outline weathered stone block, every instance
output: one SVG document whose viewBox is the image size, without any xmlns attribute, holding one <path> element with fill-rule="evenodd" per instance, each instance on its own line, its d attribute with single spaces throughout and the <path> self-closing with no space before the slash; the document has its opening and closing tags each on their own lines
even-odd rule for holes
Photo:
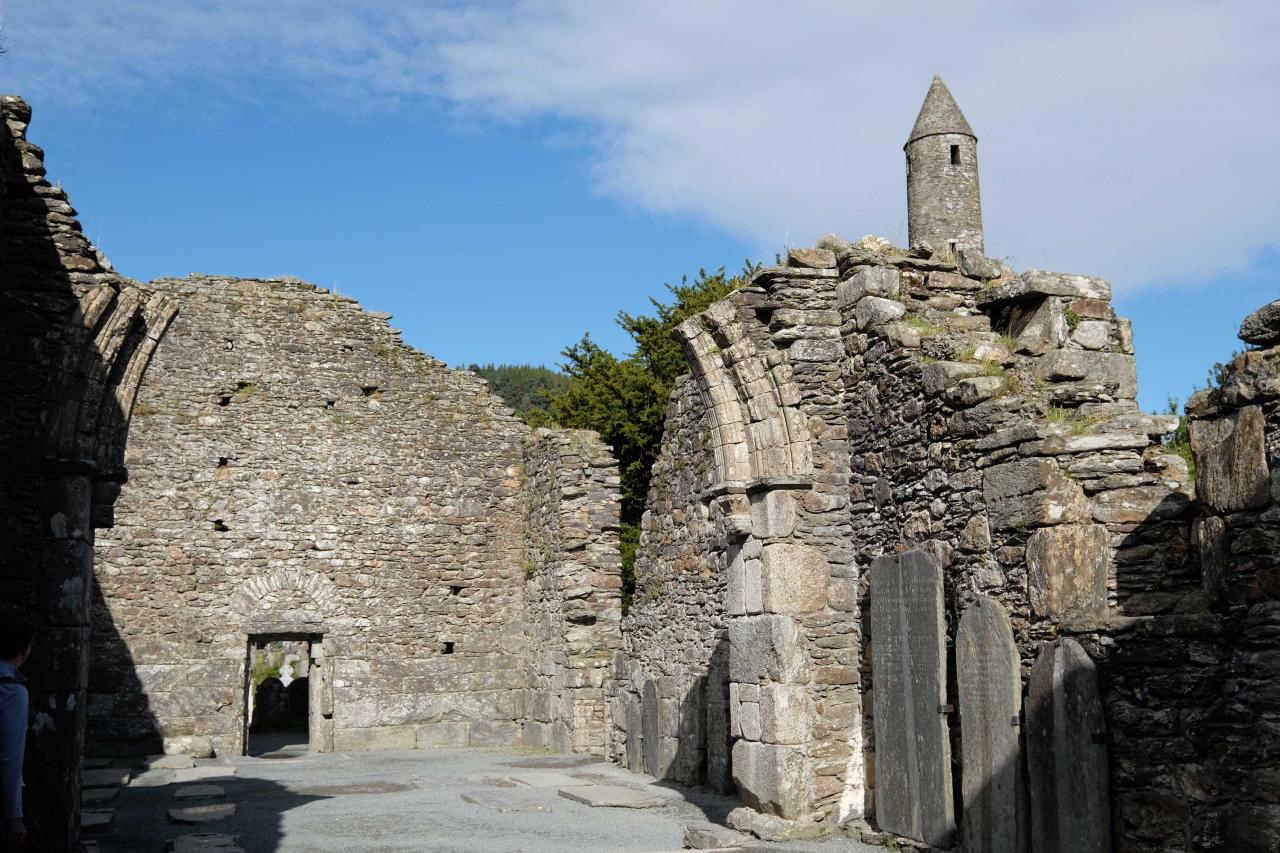
<svg viewBox="0 0 1280 853">
<path fill-rule="evenodd" d="M 791 490 L 772 489 L 751 494 L 752 529 L 753 535 L 760 539 L 778 538 L 790 536 L 796 524 L 796 501 Z"/>
<path fill-rule="evenodd" d="M 739 740 L 733 745 L 732 756 L 733 776 L 744 801 L 754 810 L 790 819 L 800 816 L 810 809 L 812 794 L 812 775 L 809 761 L 800 748 Z"/>
<path fill-rule="evenodd" d="M 901 318 L 906 312 L 906 307 L 901 302 L 874 296 L 866 296 L 858 302 L 855 308 L 855 319 L 858 330 L 867 330 Z"/>
<path fill-rule="evenodd" d="M 807 687 L 802 685 L 767 684 L 760 686 L 760 701 L 759 708 L 760 740 L 775 744 L 798 745 L 806 743 L 811 737 L 816 711 Z"/>
<path fill-rule="evenodd" d="M 1026 559 L 1030 598 L 1033 610 L 1039 615 L 1061 620 L 1065 617 L 1101 613 L 1107 606 L 1107 579 L 1110 550 L 1110 538 L 1105 525 L 1065 524 L 1037 529 L 1027 541 Z"/>
<path fill-rule="evenodd" d="M 889 299 L 898 299 L 901 288 L 901 273 L 894 267 L 864 267 L 849 279 L 841 282 L 837 286 L 837 305 L 843 309 L 855 305 L 864 297 L 871 296 Z"/>
<path fill-rule="evenodd" d="M 1027 270 L 1017 280 L 991 288 L 981 293 L 978 298 L 979 305 L 987 305 L 1039 296 L 1073 297 L 1100 300 L 1111 300 L 1111 285 L 1106 279 L 1038 270 Z"/>
<path fill-rule="evenodd" d="M 1280 341 L 1280 300 L 1276 300 L 1250 314 L 1241 324 L 1238 335 L 1240 339 L 1247 343 L 1262 346 L 1270 346 Z"/>
<path fill-rule="evenodd" d="M 837 265 L 835 254 L 831 250 L 823 248 L 809 248 L 797 249 L 793 248 L 788 251 L 787 265 L 793 267 L 825 269 L 835 269 Z"/>
<path fill-rule="evenodd" d="M 985 470 L 983 476 L 983 493 L 991 526 L 995 529 L 1016 529 L 1085 521 L 1089 518 L 1090 507 L 1079 484 L 1064 474 L 1053 461 L 1045 459 L 1027 459 L 994 466 Z"/>
<path fill-rule="evenodd" d="M 1004 388 L 1004 382 L 1001 378 L 992 376 L 979 376 L 962 379 L 946 392 L 945 396 L 948 402 L 957 407 L 970 407 L 1000 394 Z"/>
<path fill-rule="evenodd" d="M 793 620 L 787 615 L 760 615 L 730 620 L 727 631 L 729 642 L 729 676 L 731 681 L 748 684 L 757 684 L 761 678 L 787 684 L 803 684 L 809 681 L 810 675 L 804 637 Z"/>
<path fill-rule="evenodd" d="M 334 734 L 334 748 L 338 751 L 409 750 L 416 748 L 416 725 L 400 725 L 368 728 L 336 728 Z"/>
<path fill-rule="evenodd" d="M 462 748 L 468 746 L 468 737 L 469 723 L 463 722 L 437 722 L 419 724 L 414 727 L 415 745 L 417 749 L 449 749 Z M 525 725 L 534 725 L 532 722 Z"/>
<path fill-rule="evenodd" d="M 822 608 L 825 604 L 829 568 L 823 551 L 812 546 L 786 543 L 765 544 L 762 554 L 761 565 L 764 611 L 770 613 L 808 613 Z"/>
<path fill-rule="evenodd" d="M 1265 421 L 1260 406 L 1249 406 L 1223 418 L 1192 420 L 1190 427 L 1192 449 L 1196 457 L 1196 491 L 1201 500 L 1218 512 L 1232 512 L 1264 506 L 1270 498 L 1270 477 L 1265 444 Z"/>
<path fill-rule="evenodd" d="M 936 396 L 952 386 L 957 382 L 968 377 L 976 377 L 983 371 L 979 365 L 965 362 L 953 362 L 939 361 L 925 366 L 922 371 L 922 384 L 925 392 L 931 396 Z"/>
</svg>

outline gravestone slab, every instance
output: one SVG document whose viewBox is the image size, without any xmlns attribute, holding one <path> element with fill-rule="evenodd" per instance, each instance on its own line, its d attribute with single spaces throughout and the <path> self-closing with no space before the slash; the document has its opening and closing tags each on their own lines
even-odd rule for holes
<svg viewBox="0 0 1280 853">
<path fill-rule="evenodd" d="M 1105 723 L 1094 664 L 1078 643 L 1070 639 L 1060 639 L 1043 646 L 1031 672 L 1026 706 L 1028 777 L 1030 799 L 1032 848 L 1038 853 L 1111 853 L 1111 825 L 1107 747 L 1105 737 Z"/>
<path fill-rule="evenodd" d="M 1000 603 L 984 596 L 966 609 L 960 621 L 956 638 L 956 661 L 962 752 L 962 827 L 965 853 L 1024 853 L 1026 849 L 1026 794 L 1022 783 L 1020 735 L 1021 711 L 1020 663 L 1008 615 Z"/>
<path fill-rule="evenodd" d="M 160 769 L 186 769 L 194 767 L 194 761 L 190 755 L 154 755 L 147 756 L 143 763 L 144 767 L 151 770 Z"/>
<path fill-rule="evenodd" d="M 626 724 L 627 737 L 626 742 L 626 753 L 627 767 L 634 772 L 644 772 L 642 744 L 643 744 L 642 711 L 641 700 L 629 692 L 625 694 Z"/>
<path fill-rule="evenodd" d="M 660 703 L 656 683 L 653 679 L 645 681 L 642 690 L 641 714 L 642 718 L 642 754 L 645 772 L 657 778 L 662 778 L 665 769 L 661 765 L 662 752 L 660 714 Z"/>
<path fill-rule="evenodd" d="M 558 788 L 558 793 L 560 797 L 585 804 L 592 807 L 627 808 L 640 809 L 658 807 L 664 804 L 664 799 L 651 793 L 616 785 L 575 785 Z"/>
<path fill-rule="evenodd" d="M 876 752 L 876 820 L 881 828 L 943 849 L 951 846 L 955 831 L 947 719 L 945 715 L 946 658 L 942 571 L 934 559 L 921 551 L 878 557 L 872 564 L 870 582 Z"/>
</svg>

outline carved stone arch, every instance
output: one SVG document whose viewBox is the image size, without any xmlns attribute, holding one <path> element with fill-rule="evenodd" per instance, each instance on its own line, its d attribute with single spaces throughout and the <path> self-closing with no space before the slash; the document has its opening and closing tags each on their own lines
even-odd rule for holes
<svg viewBox="0 0 1280 853">
<path fill-rule="evenodd" d="M 707 311 L 682 323 L 675 332 L 682 343 L 693 374 L 711 408 L 716 461 L 721 484 L 769 478 L 804 478 L 812 474 L 813 458 L 804 417 L 799 409 L 799 392 L 783 353 L 762 354 L 746 331 L 738 309 L 731 298 L 712 305 Z"/>
<path fill-rule="evenodd" d="M 312 570 L 276 568 L 243 581 L 231 597 L 232 606 L 239 615 L 242 623 L 251 633 L 268 633 L 267 628 L 277 631 L 293 628 L 322 633 L 319 629 L 341 616 L 342 610 L 337 587 L 325 576 Z M 296 606 L 299 595 L 306 597 L 314 607 Z M 294 604 L 286 608 L 281 604 Z"/>
</svg>

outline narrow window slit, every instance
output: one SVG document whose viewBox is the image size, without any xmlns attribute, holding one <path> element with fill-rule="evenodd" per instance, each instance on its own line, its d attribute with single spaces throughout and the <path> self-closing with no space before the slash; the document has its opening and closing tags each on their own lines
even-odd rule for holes
<svg viewBox="0 0 1280 853">
<path fill-rule="evenodd" d="M 453 641 L 446 641 L 443 645 L 443 649 L 442 653 L 448 655 L 454 654 L 455 644 Z"/>
<path fill-rule="evenodd" d="M 951 165 L 960 165 L 960 145 L 950 145 L 950 161 Z"/>
</svg>

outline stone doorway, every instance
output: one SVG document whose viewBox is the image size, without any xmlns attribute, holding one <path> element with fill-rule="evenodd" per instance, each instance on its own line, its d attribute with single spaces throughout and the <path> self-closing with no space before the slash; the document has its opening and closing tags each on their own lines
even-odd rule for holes
<svg viewBox="0 0 1280 853">
<path fill-rule="evenodd" d="M 321 727 L 322 703 L 317 700 L 320 686 L 325 680 L 321 639 L 318 635 L 294 634 L 263 634 L 248 636 L 244 701 L 244 755 L 267 757 L 286 757 L 310 750 L 327 751 L 323 738 L 314 737 Z"/>
</svg>

